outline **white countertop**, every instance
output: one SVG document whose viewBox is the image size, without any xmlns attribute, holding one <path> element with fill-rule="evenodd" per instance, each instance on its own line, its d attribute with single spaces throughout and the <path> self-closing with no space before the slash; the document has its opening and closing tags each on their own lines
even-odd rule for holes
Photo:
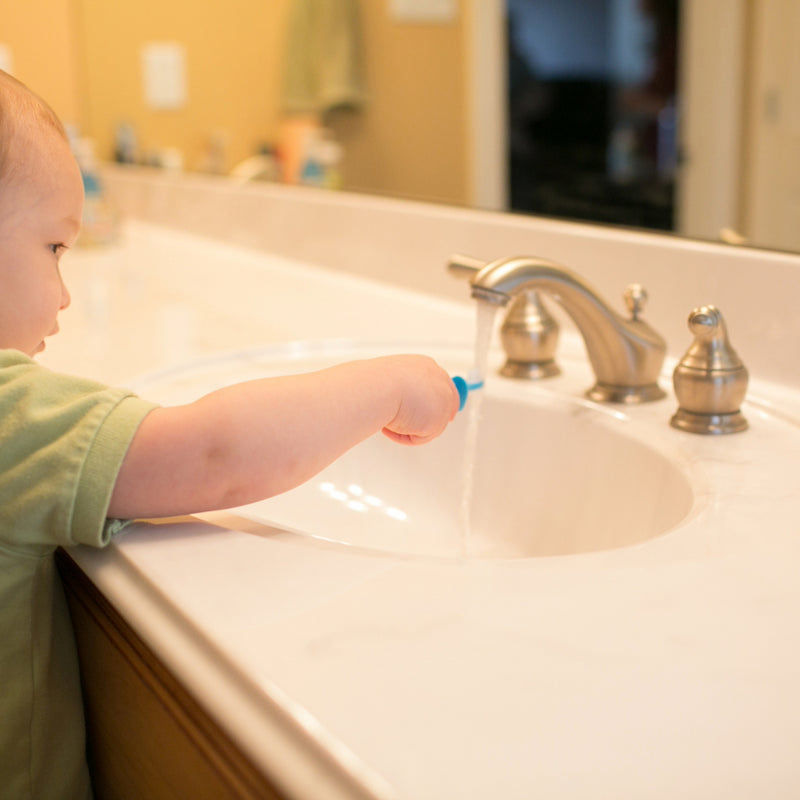
<svg viewBox="0 0 800 800">
<path fill-rule="evenodd" d="M 663 428 L 699 463 L 712 490 L 681 529 L 637 546 L 576 556 L 492 561 L 402 558 L 328 544 L 217 514 L 192 524 L 138 525 L 104 551 L 76 549 L 78 562 L 123 615 L 254 760 L 275 776 L 290 796 L 431 798 L 788 798 L 800 795 L 796 742 L 800 734 L 800 478 L 796 470 L 800 441 L 797 426 L 750 405 L 751 431 L 727 438 L 693 437 Z M 474 319 L 471 306 L 434 298 L 133 222 L 120 249 L 72 253 L 64 268 L 74 307 L 62 316 L 62 333 L 41 357 L 48 365 L 116 383 L 199 356 L 270 342 L 332 339 L 472 345 Z M 568 336 L 565 347 L 571 370 L 560 385 L 571 391 L 589 379 L 579 348 Z M 753 381 L 753 394 L 777 399 L 789 417 L 800 408 L 795 393 Z M 671 414 L 672 399 L 631 411 L 642 422 Z"/>
</svg>

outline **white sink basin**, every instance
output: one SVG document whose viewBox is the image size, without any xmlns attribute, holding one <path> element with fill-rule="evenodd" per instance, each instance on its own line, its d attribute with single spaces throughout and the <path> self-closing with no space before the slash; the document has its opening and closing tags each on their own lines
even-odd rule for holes
<svg viewBox="0 0 800 800">
<path fill-rule="evenodd" d="M 679 454 L 655 437 L 632 431 L 625 415 L 575 397 L 566 397 L 497 378 L 489 380 L 482 396 L 470 503 L 465 503 L 469 416 L 475 395 L 443 436 L 429 445 L 413 448 L 398 446 L 379 434 L 356 447 L 309 482 L 285 494 L 236 509 L 238 514 L 266 525 L 342 544 L 413 556 L 501 558 L 521 558 L 569 554 L 614 548 L 648 540 L 677 526 L 691 512 L 694 496 L 687 469 Z M 225 384 L 260 376 L 313 370 L 347 359 L 368 357 L 387 352 L 388 348 L 324 343 L 243 351 L 143 378 L 134 387 L 146 397 L 165 403 L 185 402 Z M 470 360 L 467 351 L 426 348 L 453 374 L 467 370 Z"/>
</svg>

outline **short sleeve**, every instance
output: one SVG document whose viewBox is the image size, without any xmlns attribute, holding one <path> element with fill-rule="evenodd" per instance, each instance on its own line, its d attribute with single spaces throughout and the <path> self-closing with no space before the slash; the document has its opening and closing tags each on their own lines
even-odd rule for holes
<svg viewBox="0 0 800 800">
<path fill-rule="evenodd" d="M 106 522 L 106 514 L 118 472 L 137 427 L 155 405 L 142 400 L 129 391 L 50 371 L 20 353 L 0 350 L 0 542 L 22 551 L 32 548 L 75 544 L 104 545 L 118 524 Z"/>
</svg>

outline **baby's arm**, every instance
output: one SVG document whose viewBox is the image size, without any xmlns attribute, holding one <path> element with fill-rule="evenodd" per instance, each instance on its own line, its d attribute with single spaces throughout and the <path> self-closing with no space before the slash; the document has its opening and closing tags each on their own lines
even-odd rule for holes
<svg viewBox="0 0 800 800">
<path fill-rule="evenodd" d="M 218 390 L 188 405 L 155 409 L 144 419 L 131 444 L 114 486 L 108 516 L 120 518 L 168 516 L 232 507 L 274 495 L 301 484 L 359 442 L 381 429 L 390 438 L 403 444 L 423 444 L 439 435 L 456 414 L 459 398 L 450 377 L 432 360 L 418 356 L 396 356 L 348 363 L 310 374 L 250 381 Z"/>
</svg>

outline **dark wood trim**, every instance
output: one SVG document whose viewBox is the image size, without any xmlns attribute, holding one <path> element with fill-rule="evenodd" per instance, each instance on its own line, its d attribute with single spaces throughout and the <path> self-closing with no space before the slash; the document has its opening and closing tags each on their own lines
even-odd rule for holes
<svg viewBox="0 0 800 800">
<path fill-rule="evenodd" d="M 241 799 L 252 800 L 279 800 L 283 797 L 210 717 L 133 630 L 64 550 L 55 555 L 72 616 L 78 648 L 87 725 L 87 750 L 97 800 L 159 800 L 168 798 L 200 800 Z"/>
</svg>

